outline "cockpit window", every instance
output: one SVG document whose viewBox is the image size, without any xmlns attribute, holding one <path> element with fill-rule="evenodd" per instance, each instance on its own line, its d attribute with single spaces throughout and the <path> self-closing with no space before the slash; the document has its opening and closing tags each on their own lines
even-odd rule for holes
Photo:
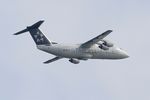
<svg viewBox="0 0 150 100">
<path fill-rule="evenodd" d="M 124 50 L 122 48 L 119 49 Z"/>
</svg>

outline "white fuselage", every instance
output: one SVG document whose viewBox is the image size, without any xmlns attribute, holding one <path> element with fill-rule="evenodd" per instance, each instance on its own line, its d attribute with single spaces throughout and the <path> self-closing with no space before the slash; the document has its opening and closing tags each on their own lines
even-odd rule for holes
<svg viewBox="0 0 150 100">
<path fill-rule="evenodd" d="M 114 46 L 109 48 L 108 50 L 104 50 L 98 47 L 98 45 L 96 44 L 89 48 L 84 48 L 80 47 L 80 44 L 72 45 L 57 44 L 53 44 L 49 46 L 47 45 L 37 45 L 37 48 L 48 53 L 61 57 L 68 58 L 75 58 L 83 60 L 90 59 L 120 59 L 127 58 L 128 56 L 126 52 L 118 47 Z"/>
<path fill-rule="evenodd" d="M 104 39 L 104 38 L 112 32 L 112 30 L 108 30 L 99 35 L 94 38 L 87 41 L 81 44 L 70 45 L 60 44 L 50 41 L 40 30 L 39 28 L 40 26 L 44 21 L 42 19 L 34 24 L 16 33 L 14 33 L 14 35 L 18 35 L 27 32 L 29 32 L 35 43 L 38 49 L 54 55 L 57 56 L 43 63 L 49 63 L 53 62 L 62 58 L 69 58 L 69 60 L 71 63 L 78 64 L 79 62 L 79 60 L 96 59 L 121 59 L 129 57 L 127 53 L 123 50 L 116 46 L 112 43 L 111 42 Z"/>
</svg>

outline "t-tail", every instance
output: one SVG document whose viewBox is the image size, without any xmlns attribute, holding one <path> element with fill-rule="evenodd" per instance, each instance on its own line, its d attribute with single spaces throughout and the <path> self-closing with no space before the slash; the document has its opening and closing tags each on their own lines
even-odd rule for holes
<svg viewBox="0 0 150 100">
<path fill-rule="evenodd" d="M 27 26 L 27 28 L 14 34 L 14 35 L 18 35 L 29 31 L 33 39 L 37 46 L 38 45 L 51 45 L 51 43 L 46 37 L 40 30 L 39 28 L 40 26 L 44 21 L 42 20 L 40 21 L 39 21 L 36 23 L 30 26 Z"/>
</svg>

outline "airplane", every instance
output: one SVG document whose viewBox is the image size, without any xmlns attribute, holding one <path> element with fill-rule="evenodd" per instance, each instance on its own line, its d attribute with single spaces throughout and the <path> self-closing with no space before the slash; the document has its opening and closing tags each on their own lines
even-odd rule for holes
<svg viewBox="0 0 150 100">
<path fill-rule="evenodd" d="M 35 43 L 37 48 L 38 49 L 51 54 L 55 55 L 55 57 L 47 61 L 46 61 L 42 63 L 47 64 L 56 61 L 60 59 L 65 58 L 69 59 L 70 62 L 74 64 L 79 64 L 80 62 L 80 60 L 97 59 L 111 59 L 109 60 L 117 59 L 121 59 L 128 58 L 129 56 L 127 53 L 127 52 L 113 44 L 113 43 L 109 41 L 104 39 L 104 38 L 112 32 L 112 30 L 108 30 L 94 38 L 86 42 L 80 44 L 76 44 L 72 45 L 62 44 L 48 40 L 45 35 L 41 32 L 39 28 L 44 21 L 45 20 L 41 20 L 36 23 L 30 26 L 27 26 L 27 28 L 14 34 L 14 35 L 18 35 L 27 32 L 29 32 Z"/>
</svg>

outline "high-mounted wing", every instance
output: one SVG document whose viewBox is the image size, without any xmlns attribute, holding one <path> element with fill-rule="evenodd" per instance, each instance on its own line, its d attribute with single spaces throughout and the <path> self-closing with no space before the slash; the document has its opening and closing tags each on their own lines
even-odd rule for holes
<svg viewBox="0 0 150 100">
<path fill-rule="evenodd" d="M 106 31 L 100 35 L 82 44 L 81 47 L 82 47 L 85 48 L 83 47 L 88 48 L 92 46 L 92 45 L 98 42 L 104 38 L 109 34 L 113 31 L 112 30 L 108 30 Z"/>
<path fill-rule="evenodd" d="M 44 62 L 42 63 L 47 64 L 53 62 L 62 58 L 63 57 L 56 57 L 54 58 Z"/>
</svg>

